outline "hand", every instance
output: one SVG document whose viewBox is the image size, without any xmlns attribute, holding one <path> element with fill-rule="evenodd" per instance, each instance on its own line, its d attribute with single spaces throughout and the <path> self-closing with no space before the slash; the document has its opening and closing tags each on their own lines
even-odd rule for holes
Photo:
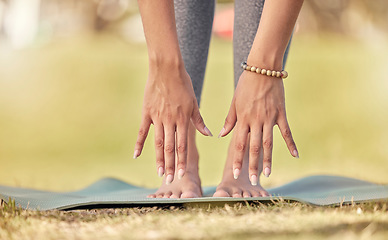
<svg viewBox="0 0 388 240">
<path fill-rule="evenodd" d="M 185 173 L 187 154 L 187 138 L 189 123 L 190 119 L 199 132 L 206 136 L 213 136 L 205 125 L 199 110 L 190 78 L 184 67 L 176 68 L 170 66 L 156 67 L 150 66 L 151 70 L 146 84 L 143 104 L 142 119 L 135 148 L 134 158 L 140 157 L 151 123 L 155 128 L 155 143 L 157 170 L 160 177 L 166 174 L 166 183 L 169 184 L 174 180 L 175 166 L 178 168 L 178 178 L 181 178 Z M 175 163 L 175 153 L 177 153 L 177 166 Z"/>
<path fill-rule="evenodd" d="M 271 172 L 272 157 L 273 137 L 273 126 L 277 124 L 290 152 L 294 157 L 298 157 L 298 152 L 295 144 L 286 118 L 285 103 L 283 80 L 281 78 L 271 77 L 255 73 L 244 71 L 240 77 L 234 96 L 228 115 L 225 121 L 224 128 L 221 130 L 220 137 L 226 136 L 235 127 L 236 141 L 233 168 L 233 173 L 236 179 L 240 172 L 244 155 L 246 149 L 248 134 L 250 134 L 249 165 L 249 178 L 253 180 L 252 175 L 257 177 L 260 152 L 263 151 L 263 174 L 268 177 Z"/>
</svg>

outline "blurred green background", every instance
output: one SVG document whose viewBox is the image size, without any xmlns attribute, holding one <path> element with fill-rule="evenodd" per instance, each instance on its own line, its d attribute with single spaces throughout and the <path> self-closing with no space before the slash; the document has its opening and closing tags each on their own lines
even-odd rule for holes
<svg viewBox="0 0 388 240">
<path fill-rule="evenodd" d="M 12 32 L 6 20 L 2 21 L 0 48 L 0 184 L 5 185 L 56 190 L 69 190 L 81 188 L 103 177 L 110 176 L 148 187 L 157 187 L 161 182 L 156 173 L 152 141 L 148 140 L 142 156 L 136 160 L 132 159 L 134 145 L 140 120 L 143 92 L 148 70 L 147 61 L 147 50 L 143 39 L 135 2 L 128 0 L 124 11 L 115 18 L 104 18 L 97 1 L 91 1 L 89 5 L 67 9 L 74 14 L 81 13 L 95 20 L 70 29 L 72 22 L 54 22 L 48 15 L 57 1 L 43 1 L 39 2 L 39 15 L 33 40 L 21 41 L 17 31 Z M 277 128 L 274 129 L 275 140 L 273 158 L 274 166 L 271 178 L 262 180 L 266 187 L 278 185 L 294 179 L 314 174 L 331 174 L 348 176 L 383 183 L 388 183 L 388 80 L 387 67 L 388 39 L 384 17 L 376 18 L 357 10 L 354 4 L 340 5 L 344 11 L 322 16 L 314 15 L 316 1 L 308 1 L 304 7 L 297 25 L 286 69 L 291 75 L 285 82 L 287 114 L 300 154 L 300 159 L 295 159 L 290 156 Z M 216 32 L 212 39 L 202 99 L 201 112 L 210 130 L 216 135 L 222 127 L 233 93 L 232 44 L 229 39 L 218 37 Z M 200 173 L 204 185 L 216 185 L 221 178 L 229 137 L 222 139 L 197 136 L 200 154 Z M 12 1 L 3 2 L 3 13 L 12 8 Z M 218 6 L 217 11 L 233 6 L 228 3 Z M 330 20 L 333 26 L 320 24 L 325 18 Z M 340 20 L 335 25 L 337 15 L 341 15 Z M 153 139 L 152 128 L 149 139 Z M 354 1 L 360 4 L 365 1 Z"/>
</svg>

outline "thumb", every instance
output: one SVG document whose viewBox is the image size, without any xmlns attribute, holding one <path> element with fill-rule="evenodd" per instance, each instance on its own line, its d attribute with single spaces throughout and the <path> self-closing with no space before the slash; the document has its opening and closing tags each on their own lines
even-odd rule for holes
<svg viewBox="0 0 388 240">
<path fill-rule="evenodd" d="M 235 125 L 237 121 L 237 118 L 235 106 L 235 101 L 233 100 L 228 114 L 225 120 L 224 126 L 220 133 L 218 137 L 223 137 L 227 135 L 231 132 Z"/>
<path fill-rule="evenodd" d="M 198 104 L 196 103 L 193 110 L 191 118 L 191 120 L 196 129 L 201 133 L 206 136 L 213 136 L 209 129 L 207 128 L 199 111 Z"/>
</svg>

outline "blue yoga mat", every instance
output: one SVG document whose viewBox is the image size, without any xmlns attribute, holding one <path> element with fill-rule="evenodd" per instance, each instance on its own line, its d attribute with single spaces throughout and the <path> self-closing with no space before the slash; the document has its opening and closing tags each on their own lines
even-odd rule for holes
<svg viewBox="0 0 388 240">
<path fill-rule="evenodd" d="M 113 178 L 104 178 L 81 190 L 72 192 L 56 192 L 42 191 L 30 189 L 0 186 L 0 196 L 3 201 L 7 202 L 11 199 L 15 200 L 16 205 L 24 209 L 39 210 L 58 210 L 102 208 L 107 207 L 123 207 L 154 206 L 192 204 L 206 203 L 211 204 L 220 204 L 238 202 L 268 202 L 281 199 L 322 206 L 346 204 L 370 201 L 388 201 L 388 185 L 383 185 L 355 179 L 337 176 L 309 176 L 278 187 L 266 190 L 272 195 L 268 197 L 234 198 L 214 198 L 210 196 L 215 192 L 216 187 L 207 187 L 203 188 L 205 197 L 186 199 L 154 199 L 146 198 L 147 195 L 155 192 L 155 189 L 149 189 L 135 186 Z"/>
</svg>

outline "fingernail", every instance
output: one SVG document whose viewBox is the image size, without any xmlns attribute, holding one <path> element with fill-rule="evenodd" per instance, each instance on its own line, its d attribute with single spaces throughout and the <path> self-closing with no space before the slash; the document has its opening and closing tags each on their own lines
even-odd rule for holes
<svg viewBox="0 0 388 240">
<path fill-rule="evenodd" d="M 299 158 L 299 155 L 297 150 L 293 150 L 293 155 L 295 158 Z"/>
<path fill-rule="evenodd" d="M 173 176 L 174 175 L 171 174 L 167 175 L 166 180 L 166 185 L 172 184 L 171 183 L 173 180 Z"/>
<path fill-rule="evenodd" d="M 204 130 L 208 136 L 213 136 L 209 129 L 208 129 L 205 125 Z"/>
<path fill-rule="evenodd" d="M 267 166 L 264 170 L 264 174 L 263 172 L 264 176 L 266 176 L 268 178 L 271 172 L 270 168 L 268 167 Z"/>
<path fill-rule="evenodd" d="M 164 172 L 164 168 L 163 167 L 159 167 L 158 170 L 158 176 L 161 177 L 163 176 Z"/>
<path fill-rule="evenodd" d="M 219 139 L 221 136 L 222 136 L 225 131 L 225 127 L 224 129 L 223 127 L 218 136 Z"/>
<path fill-rule="evenodd" d="M 239 173 L 240 175 L 240 170 L 236 168 L 234 171 L 234 179 L 238 179 Z"/>
<path fill-rule="evenodd" d="M 178 179 L 182 179 L 182 178 L 184 175 L 185 171 L 183 169 L 179 169 L 178 174 Z"/>
<path fill-rule="evenodd" d="M 251 175 L 251 180 L 250 178 L 251 184 L 251 185 L 256 186 L 258 182 L 257 175 Z"/>
<path fill-rule="evenodd" d="M 140 152 L 138 151 L 140 150 L 135 150 L 134 152 L 133 159 L 137 159 L 137 157 L 138 157 Z"/>
</svg>

